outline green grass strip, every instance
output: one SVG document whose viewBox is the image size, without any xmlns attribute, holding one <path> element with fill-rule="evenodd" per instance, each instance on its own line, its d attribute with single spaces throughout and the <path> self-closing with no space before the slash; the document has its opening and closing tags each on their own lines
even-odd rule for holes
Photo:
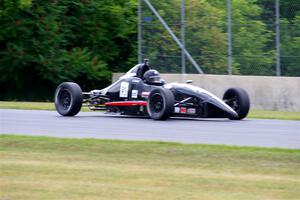
<svg viewBox="0 0 300 200">
<path fill-rule="evenodd" d="M 53 102 L 22 102 L 4 101 L 0 101 L 0 109 L 16 109 L 33 110 L 55 110 L 55 107 Z"/>
<path fill-rule="evenodd" d="M 294 112 L 278 111 L 260 110 L 250 110 L 249 115 L 248 113 L 248 118 L 252 118 L 269 119 L 274 119 L 291 120 L 300 120 L 300 112 Z"/>
</svg>

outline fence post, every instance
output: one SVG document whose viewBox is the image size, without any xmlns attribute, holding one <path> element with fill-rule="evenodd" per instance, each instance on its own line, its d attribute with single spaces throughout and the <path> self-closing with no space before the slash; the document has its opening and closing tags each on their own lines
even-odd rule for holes
<svg viewBox="0 0 300 200">
<path fill-rule="evenodd" d="M 228 75 L 232 75 L 232 40 L 231 23 L 231 0 L 227 0 L 227 29 L 228 45 Z"/>
<path fill-rule="evenodd" d="M 142 63 L 142 0 L 138 0 L 138 63 Z"/>
<path fill-rule="evenodd" d="M 185 0 L 181 0 L 181 40 L 183 47 L 184 49 L 185 47 Z M 182 48 L 181 51 L 181 64 L 182 68 L 181 70 L 182 74 L 186 74 L 186 67 L 185 58 L 185 54 Z"/>
<path fill-rule="evenodd" d="M 276 74 L 277 76 L 281 76 L 281 72 L 280 59 L 280 17 L 279 0 L 275 0 L 275 5 L 276 21 Z"/>
<path fill-rule="evenodd" d="M 199 65 L 196 62 L 189 53 L 183 46 L 181 42 L 170 28 L 166 22 L 163 19 L 157 11 L 152 5 L 149 1 L 150 0 L 143 0 L 147 5 L 153 13 L 158 19 L 161 23 L 165 29 L 166 29 L 173 39 L 185 54 L 187 58 L 192 64 L 195 68 L 200 74 L 203 74 L 203 72 Z"/>
</svg>

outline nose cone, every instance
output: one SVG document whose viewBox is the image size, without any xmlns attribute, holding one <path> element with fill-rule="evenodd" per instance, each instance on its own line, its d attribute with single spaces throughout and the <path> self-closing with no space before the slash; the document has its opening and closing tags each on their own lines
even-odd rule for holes
<svg viewBox="0 0 300 200">
<path fill-rule="evenodd" d="M 228 105 L 224 103 L 225 104 L 221 104 L 223 105 L 219 107 L 229 114 L 229 118 L 236 119 L 239 117 L 238 113 L 229 106 Z"/>
<path fill-rule="evenodd" d="M 238 118 L 239 116 L 235 110 L 234 112 L 233 108 L 229 113 L 230 113 L 232 119 L 233 118 Z"/>
</svg>

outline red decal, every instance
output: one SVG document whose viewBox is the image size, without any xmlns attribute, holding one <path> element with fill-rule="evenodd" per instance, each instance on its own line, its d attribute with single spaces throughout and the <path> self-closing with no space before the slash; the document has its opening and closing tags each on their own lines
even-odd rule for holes
<svg viewBox="0 0 300 200">
<path fill-rule="evenodd" d="M 151 92 L 142 92 L 141 96 L 144 97 L 148 97 L 150 93 Z"/>
<path fill-rule="evenodd" d="M 180 107 L 180 113 L 186 113 L 187 112 L 187 108 L 185 107 Z"/>
<path fill-rule="evenodd" d="M 117 102 L 109 102 L 105 103 L 105 106 L 147 106 L 147 102 L 145 101 L 119 101 Z"/>
</svg>

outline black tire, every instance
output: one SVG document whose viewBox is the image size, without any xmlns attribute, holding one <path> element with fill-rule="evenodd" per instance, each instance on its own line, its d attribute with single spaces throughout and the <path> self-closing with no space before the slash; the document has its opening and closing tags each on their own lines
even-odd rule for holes
<svg viewBox="0 0 300 200">
<path fill-rule="evenodd" d="M 238 117 L 232 117 L 234 116 L 229 117 L 229 119 L 234 120 L 240 120 L 246 117 L 249 111 L 250 107 L 250 102 L 249 97 L 247 93 L 244 89 L 240 88 L 229 88 L 225 93 L 223 97 L 224 102 L 229 105 L 232 109 L 236 111 L 238 115 Z"/>
<path fill-rule="evenodd" d="M 172 113 L 174 109 L 174 103 L 175 101 L 173 93 L 169 90 L 164 88 L 157 88 L 153 90 L 152 90 L 148 98 L 147 109 L 149 115 L 152 119 L 157 120 L 165 120 L 169 118 Z"/>
<path fill-rule="evenodd" d="M 63 116 L 73 116 L 77 114 L 80 110 L 81 109 L 83 96 L 82 91 L 79 85 L 75 83 L 71 82 L 64 82 L 59 85 L 56 90 L 54 99 L 55 105 L 57 112 Z"/>
</svg>

